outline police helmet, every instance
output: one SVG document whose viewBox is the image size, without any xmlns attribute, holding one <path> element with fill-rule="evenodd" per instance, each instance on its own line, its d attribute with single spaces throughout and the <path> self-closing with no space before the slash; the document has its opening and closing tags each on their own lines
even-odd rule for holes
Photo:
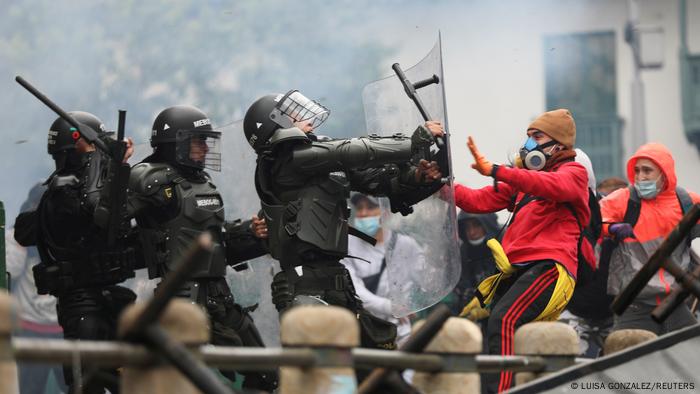
<svg viewBox="0 0 700 394">
<path fill-rule="evenodd" d="M 173 160 L 179 164 L 200 169 L 207 168 L 217 171 L 221 170 L 221 159 L 220 144 L 221 132 L 214 129 L 208 116 L 198 108 L 188 105 L 180 105 L 167 108 L 159 113 L 153 124 L 150 142 L 151 146 L 157 148 L 166 144 L 175 144 Z"/>
</svg>

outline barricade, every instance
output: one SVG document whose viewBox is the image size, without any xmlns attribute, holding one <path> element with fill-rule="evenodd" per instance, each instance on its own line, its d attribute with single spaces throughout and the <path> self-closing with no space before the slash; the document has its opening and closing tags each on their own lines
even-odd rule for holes
<svg viewBox="0 0 700 394">
<path fill-rule="evenodd" d="M 13 324 L 16 320 L 12 299 L 5 290 L 0 290 L 0 394 L 14 394 L 18 393 L 18 380 L 17 367 L 14 360 L 11 339 Z"/>
<path fill-rule="evenodd" d="M 566 324 L 558 322 L 532 322 L 522 326 L 516 331 L 514 339 L 514 351 L 516 355 L 536 356 L 534 355 L 563 356 L 566 358 L 574 358 L 579 352 L 579 338 L 575 330 L 570 326 Z M 539 373 L 529 372 L 521 372 L 515 374 L 515 385 L 521 385 L 540 377 L 544 376 L 551 372 L 543 372 Z"/>
<path fill-rule="evenodd" d="M 337 361 L 337 366 L 323 367 L 319 368 L 315 367 L 281 367 L 280 372 L 280 394 L 310 394 L 319 393 L 350 394 L 355 392 L 357 386 L 350 349 L 359 345 L 359 328 L 356 317 L 352 313 L 345 309 L 333 306 L 298 306 L 285 313 L 281 321 L 281 341 L 283 346 L 296 347 L 324 347 L 326 352 L 331 352 L 330 359 Z"/>
<path fill-rule="evenodd" d="M 604 346 L 604 355 L 609 355 L 650 340 L 656 339 L 657 335 L 651 331 L 640 329 L 623 329 L 621 330 L 613 331 L 606 339 Z"/>
<path fill-rule="evenodd" d="M 159 318 L 157 327 L 188 353 L 188 357 L 210 368 L 221 368 L 245 371 L 281 369 L 280 392 L 286 394 L 309 393 L 354 393 L 357 386 L 353 368 L 398 370 L 413 369 L 417 371 L 414 382 L 424 393 L 462 393 L 479 392 L 478 372 L 495 372 L 505 369 L 517 372 L 550 372 L 570 366 L 576 361 L 574 356 L 549 356 L 568 353 L 549 346 L 561 326 L 557 323 L 532 323 L 551 325 L 537 331 L 536 339 L 525 334 L 530 328 L 516 333 L 515 350 L 529 355 L 500 356 L 476 354 L 481 348 L 479 330 L 468 320 L 451 318 L 437 332 L 439 336 L 429 341 L 424 353 L 358 348 L 359 330 L 355 316 L 342 308 L 323 306 L 306 306 L 294 308 L 284 315 L 281 327 L 283 348 L 238 348 L 207 345 L 209 330 L 205 316 L 200 307 L 181 300 L 174 300 Z M 3 294 L 0 298 L 0 356 L 1 374 L 0 394 L 17 394 L 17 375 L 13 359 L 23 362 L 49 362 L 70 365 L 78 360 L 97 366 L 122 366 L 122 391 L 130 393 L 171 393 L 182 394 L 235 392 L 228 388 L 218 389 L 213 385 L 194 385 L 192 376 L 181 374 L 183 365 L 173 366 L 171 359 L 146 343 L 113 341 L 71 341 L 55 339 L 10 338 L 10 297 Z M 127 310 L 119 325 L 120 335 L 128 330 L 135 316 L 143 313 L 144 305 L 136 305 Z M 571 350 L 577 347 L 577 340 L 570 340 Z"/>
<path fill-rule="evenodd" d="M 448 319 L 432 341 L 427 345 L 426 352 L 445 353 L 466 353 L 479 354 L 482 349 L 482 334 L 480 328 L 472 322 L 466 319 L 452 317 Z M 416 372 L 413 379 L 413 385 L 421 391 L 427 394 L 457 393 L 472 394 L 477 394 L 481 392 L 480 385 L 480 378 L 478 373 L 450 373 L 444 372 L 436 373 Z M 422 325 L 422 321 L 413 326 L 415 330 Z"/>
<path fill-rule="evenodd" d="M 148 366 L 124 367 L 121 378 L 122 392 L 137 394 L 196 394 L 201 393 L 188 379 L 169 363 L 161 362 Z M 195 346 L 208 343 L 210 334 L 207 318 L 201 307 L 179 299 L 174 299 L 168 305 L 158 320 L 161 327 L 169 334 L 171 338 L 188 346 Z M 129 330 L 135 318 L 143 312 L 146 304 L 135 304 L 126 309 L 120 319 L 119 326 L 120 335 Z"/>
</svg>

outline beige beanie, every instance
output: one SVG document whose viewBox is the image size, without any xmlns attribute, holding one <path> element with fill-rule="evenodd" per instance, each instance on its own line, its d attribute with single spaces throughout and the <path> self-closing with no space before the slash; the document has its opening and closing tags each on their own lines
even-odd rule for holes
<svg viewBox="0 0 700 394">
<path fill-rule="evenodd" d="M 550 137 L 565 146 L 569 149 L 573 149 L 575 144 L 576 132 L 576 126 L 573 117 L 568 109 L 559 109 L 550 111 L 544 113 L 538 117 L 528 126 L 528 130 L 535 129 L 542 131 Z"/>
</svg>

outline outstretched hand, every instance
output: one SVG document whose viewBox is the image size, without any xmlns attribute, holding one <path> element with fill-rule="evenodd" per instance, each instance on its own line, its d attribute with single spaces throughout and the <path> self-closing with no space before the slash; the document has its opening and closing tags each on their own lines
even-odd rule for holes
<svg viewBox="0 0 700 394">
<path fill-rule="evenodd" d="M 476 162 L 470 166 L 475 169 L 480 173 L 485 176 L 492 176 L 493 164 L 484 157 L 480 152 L 476 146 L 472 137 L 469 135 L 467 145 Z"/>
</svg>

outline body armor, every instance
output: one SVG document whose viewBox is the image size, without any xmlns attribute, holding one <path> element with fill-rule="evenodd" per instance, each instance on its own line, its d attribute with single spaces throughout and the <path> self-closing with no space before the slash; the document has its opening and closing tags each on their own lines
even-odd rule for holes
<svg viewBox="0 0 700 394">
<path fill-rule="evenodd" d="M 269 246 L 271 255 L 280 261 L 283 268 L 299 265 L 306 261 L 331 257 L 339 259 L 347 255 L 348 220 L 350 212 L 347 206 L 350 190 L 360 190 L 387 195 L 398 185 L 399 170 L 393 163 L 408 163 L 412 157 L 421 153 L 415 148 L 420 145 L 412 142 L 412 138 L 399 134 L 392 137 L 375 137 L 305 143 L 291 143 L 285 148 L 260 155 L 256 172 L 256 184 L 269 230 Z"/>
<path fill-rule="evenodd" d="M 108 248 L 103 232 L 92 221 L 92 214 L 99 198 L 100 191 L 104 184 L 104 169 L 107 160 L 99 150 L 84 154 L 85 166 L 75 174 L 55 175 L 48 180 L 48 188 L 42 198 L 38 208 L 38 221 L 37 246 L 42 262 L 33 267 L 33 271 L 39 294 L 58 294 L 75 289 L 116 284 L 134 276 L 135 255 L 133 249 L 120 247 Z"/>
<path fill-rule="evenodd" d="M 223 201 L 216 187 L 205 177 L 200 182 L 183 178 L 171 165 L 158 163 L 143 163 L 133 167 L 131 186 L 136 191 L 153 195 L 160 194 L 158 198 L 176 199 L 174 212 L 164 221 L 159 221 L 150 215 L 141 215 L 137 216 L 144 255 L 150 278 L 161 277 L 175 268 L 174 266 L 190 245 L 203 231 L 211 230 L 214 236 L 215 245 L 209 259 L 200 261 L 199 266 L 192 278 L 210 278 L 221 277 L 225 275 L 226 261 L 224 249 L 221 243 L 221 229 L 224 223 L 224 212 Z"/>
<path fill-rule="evenodd" d="M 183 170 L 166 163 L 140 163 L 132 168 L 130 180 L 130 208 L 138 223 L 144 258 L 151 278 L 167 276 L 194 240 L 203 232 L 209 230 L 213 235 L 213 251 L 206 260 L 201 260 L 191 279 L 178 289 L 177 296 L 188 299 L 204 308 L 209 316 L 211 324 L 211 344 L 225 346 L 243 346 L 264 347 L 263 342 L 247 309 L 236 303 L 226 281 L 226 265 L 257 257 L 264 253 L 250 235 L 244 234 L 249 227 L 249 222 L 225 222 L 223 200 L 217 189 L 205 173 L 197 172 L 186 178 Z M 244 388 L 251 387 L 272 391 L 277 386 L 277 375 L 271 372 L 245 372 Z M 222 370 L 221 373 L 232 381 L 237 380 L 234 371 Z"/>
</svg>

